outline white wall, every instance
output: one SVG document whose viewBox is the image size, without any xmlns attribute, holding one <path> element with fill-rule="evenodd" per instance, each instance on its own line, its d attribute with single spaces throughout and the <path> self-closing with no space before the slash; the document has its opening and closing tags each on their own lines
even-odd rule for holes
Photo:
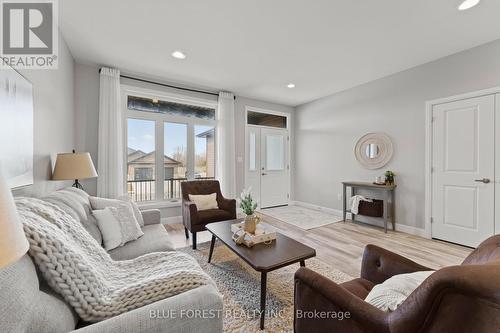
<svg viewBox="0 0 500 333">
<path fill-rule="evenodd" d="M 425 101 L 491 87 L 500 86 L 500 40 L 494 42 L 469 50 L 378 80 L 299 106 L 296 111 L 295 180 L 295 200 L 302 201 L 330 208 L 341 209 L 342 202 L 337 199 L 337 195 L 342 191 L 341 182 L 347 180 L 372 181 L 386 170 L 396 171 L 397 195 L 397 223 L 420 228 L 424 228 L 424 183 Z M 373 171 L 365 170 L 356 162 L 353 150 L 358 139 L 363 135 L 370 132 L 386 132 L 393 140 L 396 151 L 392 160 L 384 169 Z"/>
<path fill-rule="evenodd" d="M 57 70 L 23 70 L 19 72 L 32 82 L 34 90 L 34 185 L 15 190 L 14 195 L 37 196 L 42 196 L 63 187 L 71 186 L 72 182 L 62 181 L 51 181 L 53 164 L 57 153 L 64 152 L 71 152 L 75 145 L 75 138 L 74 127 L 75 123 L 74 110 L 74 60 L 64 40 L 60 34 L 59 39 L 59 66 Z"/>
</svg>

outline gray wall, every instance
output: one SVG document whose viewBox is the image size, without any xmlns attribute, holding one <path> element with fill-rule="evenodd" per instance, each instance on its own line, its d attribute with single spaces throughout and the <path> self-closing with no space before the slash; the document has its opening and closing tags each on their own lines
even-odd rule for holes
<svg viewBox="0 0 500 333">
<path fill-rule="evenodd" d="M 75 128 L 76 148 L 78 152 L 89 152 L 97 169 L 97 162 L 98 152 L 97 148 L 98 138 L 98 120 L 99 98 L 99 75 L 97 67 L 79 64 L 75 64 L 75 112 L 76 124 Z M 96 179 L 91 179 L 87 180 L 83 180 L 82 184 L 88 193 L 95 195 L 97 191 L 97 183 Z"/>
<path fill-rule="evenodd" d="M 434 99 L 488 88 L 500 85 L 500 40 L 472 49 L 381 79 L 299 106 L 296 111 L 295 162 L 295 200 L 335 209 L 342 209 L 338 196 L 341 192 L 341 181 L 348 180 L 373 181 L 375 177 L 390 169 L 396 172 L 397 194 L 397 223 L 424 228 L 425 101 Z M 353 152 L 355 144 L 360 137 L 368 132 L 386 132 L 393 140 L 395 147 L 395 153 L 391 162 L 381 170 L 371 171 L 363 169 L 356 161 Z"/>
<path fill-rule="evenodd" d="M 51 181 L 53 163 L 55 163 L 56 154 L 62 152 L 71 152 L 75 145 L 75 138 L 74 127 L 75 123 L 74 110 L 74 72 L 75 62 L 64 40 L 60 34 L 59 39 L 59 68 L 55 70 L 20 70 L 21 74 L 33 83 L 34 93 L 34 185 L 15 190 L 14 195 L 42 196 L 63 187 L 71 186 L 72 182 Z"/>
</svg>

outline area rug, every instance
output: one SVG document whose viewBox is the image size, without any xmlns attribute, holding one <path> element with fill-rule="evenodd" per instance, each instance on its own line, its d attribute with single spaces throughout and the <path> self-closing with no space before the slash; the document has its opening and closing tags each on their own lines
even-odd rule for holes
<svg viewBox="0 0 500 333">
<path fill-rule="evenodd" d="M 265 330 L 259 330 L 260 289 L 260 273 L 255 271 L 218 240 L 215 246 L 211 264 L 207 263 L 209 248 L 209 242 L 198 244 L 198 250 L 193 250 L 189 247 L 177 249 L 194 257 L 206 273 L 213 278 L 224 299 L 224 332 L 237 332 L 241 333 L 254 332 L 293 332 L 293 309 L 294 275 L 300 264 L 288 266 L 269 273 L 267 279 L 267 290 Z M 306 266 L 340 284 L 353 278 L 333 268 L 315 258 L 306 260 Z"/>
<path fill-rule="evenodd" d="M 299 206 L 292 205 L 288 206 L 262 209 L 260 213 L 274 218 L 286 223 L 293 225 L 302 229 L 307 230 L 320 227 L 342 221 L 341 217 L 328 213 Z"/>
</svg>

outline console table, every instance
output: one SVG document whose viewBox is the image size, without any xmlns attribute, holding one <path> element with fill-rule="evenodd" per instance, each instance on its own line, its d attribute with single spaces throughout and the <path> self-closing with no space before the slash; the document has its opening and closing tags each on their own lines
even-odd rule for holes
<svg viewBox="0 0 500 333">
<path fill-rule="evenodd" d="M 387 226 L 388 222 L 392 222 L 392 229 L 395 230 L 395 193 L 396 185 L 377 185 L 372 183 L 366 182 L 342 182 L 343 186 L 343 220 L 345 223 L 347 213 L 351 213 L 353 222 L 355 222 L 355 215 L 347 207 L 347 188 L 350 187 L 351 189 L 351 197 L 356 195 L 356 189 L 363 189 L 373 191 L 378 191 L 382 192 L 383 196 L 384 206 L 384 215 L 379 219 L 383 219 L 384 225 L 384 230 L 387 234 Z"/>
</svg>

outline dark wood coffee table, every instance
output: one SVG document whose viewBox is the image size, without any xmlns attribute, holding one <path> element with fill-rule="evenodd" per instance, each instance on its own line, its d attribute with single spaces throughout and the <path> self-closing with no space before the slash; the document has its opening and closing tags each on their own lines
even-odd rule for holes
<svg viewBox="0 0 500 333">
<path fill-rule="evenodd" d="M 218 239 L 255 270 L 261 273 L 260 325 L 260 329 L 264 329 L 266 297 L 267 273 L 280 268 L 299 262 L 301 266 L 305 266 L 305 260 L 316 255 L 315 250 L 297 241 L 277 232 L 277 239 L 270 244 L 257 244 L 250 249 L 244 245 L 237 245 L 232 239 L 231 225 L 242 221 L 243 219 L 232 220 L 208 224 L 206 228 L 212 235 L 208 261 L 210 264 L 216 239 Z"/>
</svg>

